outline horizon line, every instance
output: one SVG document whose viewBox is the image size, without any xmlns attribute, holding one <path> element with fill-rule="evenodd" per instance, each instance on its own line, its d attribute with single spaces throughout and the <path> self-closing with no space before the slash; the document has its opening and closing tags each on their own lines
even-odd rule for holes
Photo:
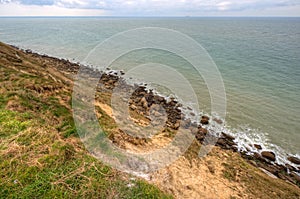
<svg viewBox="0 0 300 199">
<path fill-rule="evenodd" d="M 67 16 L 62 15 L 52 16 L 41 15 L 27 16 L 29 15 L 17 16 L 19 15 L 13 16 L 6 15 L 2 16 L 0 14 L 0 18 L 43 18 L 41 17 L 54 18 L 73 17 L 77 17 L 96 18 L 140 18 L 300 18 L 300 14 L 299 16 L 271 16 L 226 16 L 182 16 L 138 16 L 113 16 L 105 15 L 107 16 L 99 15 L 92 16 L 80 15 L 65 15 Z"/>
</svg>

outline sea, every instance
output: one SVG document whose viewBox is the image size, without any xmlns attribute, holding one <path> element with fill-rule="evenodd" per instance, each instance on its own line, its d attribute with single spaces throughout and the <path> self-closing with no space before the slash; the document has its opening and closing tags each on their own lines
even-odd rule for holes
<svg viewBox="0 0 300 199">
<path fill-rule="evenodd" d="M 86 59 L 90 52 L 103 42 L 118 34 L 134 29 L 152 27 L 174 30 L 194 40 L 207 52 L 219 70 L 226 91 L 226 114 L 225 121 L 226 127 L 224 131 L 235 136 L 241 150 L 254 149 L 252 144 L 260 144 L 264 150 L 272 150 L 278 155 L 278 162 L 286 162 L 286 155 L 294 155 L 300 157 L 300 18 L 235 17 L 104 17 L 0 17 L 0 41 L 25 49 L 31 49 L 32 51 L 86 64 Z M 188 62 L 181 57 L 159 49 L 137 49 L 122 56 L 115 63 L 125 68 L 136 63 L 158 63 L 170 66 L 184 75 L 189 77 L 191 83 L 199 100 L 200 111 L 209 114 L 211 110 L 211 101 L 209 92 L 204 80 L 195 76 Z M 109 52 L 113 53 L 113 47 Z"/>
</svg>

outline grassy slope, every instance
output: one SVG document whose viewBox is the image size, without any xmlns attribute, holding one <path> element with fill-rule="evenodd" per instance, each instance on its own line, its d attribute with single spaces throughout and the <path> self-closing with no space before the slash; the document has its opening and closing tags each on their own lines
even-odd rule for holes
<svg viewBox="0 0 300 199">
<path fill-rule="evenodd" d="M 40 60 L 27 55 L 8 46 L 0 43 L 0 198 L 92 198 L 171 198 L 156 187 L 147 183 L 143 180 L 133 179 L 128 175 L 117 171 L 101 163 L 89 155 L 77 136 L 71 114 L 71 82 L 60 73 L 48 65 L 43 64 Z M 134 186 L 127 186 L 134 183 Z"/>
</svg>

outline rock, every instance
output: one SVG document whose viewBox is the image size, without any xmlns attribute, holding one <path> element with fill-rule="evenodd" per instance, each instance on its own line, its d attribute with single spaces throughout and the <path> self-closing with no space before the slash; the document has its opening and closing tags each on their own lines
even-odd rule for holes
<svg viewBox="0 0 300 199">
<path fill-rule="evenodd" d="M 196 132 L 196 136 L 195 136 L 197 140 L 201 143 L 204 139 L 208 131 L 206 130 L 208 129 L 203 128 L 199 128 L 197 134 Z"/>
<path fill-rule="evenodd" d="M 295 179 L 299 184 L 300 182 L 300 177 L 297 173 L 293 172 L 291 172 L 290 176 L 291 174 L 291 178 L 292 176 L 294 180 Z"/>
<path fill-rule="evenodd" d="M 208 130 L 204 128 L 201 127 L 199 130 L 199 132 L 205 135 L 208 133 Z"/>
<path fill-rule="evenodd" d="M 261 155 L 261 154 L 255 152 L 253 155 L 254 158 L 260 161 L 265 162 L 266 161 Z"/>
<path fill-rule="evenodd" d="M 226 139 L 233 140 L 236 138 L 228 134 L 222 132 L 222 134 Z"/>
<path fill-rule="evenodd" d="M 258 167 L 262 168 L 266 170 L 275 175 L 278 175 L 278 173 L 281 173 L 281 169 L 274 165 L 268 164 L 258 163 Z"/>
<path fill-rule="evenodd" d="M 296 157 L 292 156 L 289 156 L 287 159 L 291 162 L 295 164 L 299 164 L 300 166 L 300 159 Z"/>
<path fill-rule="evenodd" d="M 288 182 L 290 182 L 294 184 L 296 184 L 296 182 L 292 177 L 279 173 L 278 176 L 279 178 L 284 180 Z"/>
<path fill-rule="evenodd" d="M 275 156 L 274 152 L 268 151 L 264 151 L 261 153 L 262 157 L 263 157 L 271 161 L 275 161 L 276 160 L 276 156 Z"/>
<path fill-rule="evenodd" d="M 140 102 L 141 102 L 141 103 L 144 108 L 148 108 L 148 103 L 145 97 L 143 97 Z"/>
<path fill-rule="evenodd" d="M 217 118 L 213 118 L 213 122 L 214 121 L 218 124 L 222 124 L 224 122 L 222 120 Z"/>
<path fill-rule="evenodd" d="M 180 121 L 177 121 L 174 125 L 174 129 L 177 130 L 180 126 Z"/>
<path fill-rule="evenodd" d="M 219 138 L 217 142 L 217 144 L 221 145 L 222 146 L 226 146 L 226 140 L 222 138 Z"/>
<path fill-rule="evenodd" d="M 203 124 L 209 124 L 209 117 L 207 116 L 202 116 L 200 123 Z"/>
<path fill-rule="evenodd" d="M 288 170 L 289 171 L 295 171 L 298 170 L 294 167 L 288 164 L 285 164 L 285 166 Z"/>
<path fill-rule="evenodd" d="M 259 150 L 263 149 L 262 148 L 261 145 L 255 144 L 254 143 L 254 147 Z"/>
</svg>

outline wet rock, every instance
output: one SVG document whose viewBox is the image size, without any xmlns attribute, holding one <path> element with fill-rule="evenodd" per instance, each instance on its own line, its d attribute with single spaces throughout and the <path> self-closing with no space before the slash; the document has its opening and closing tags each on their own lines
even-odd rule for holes
<svg viewBox="0 0 300 199">
<path fill-rule="evenodd" d="M 262 157 L 263 157 L 271 161 L 275 161 L 276 159 L 275 153 L 271 151 L 264 151 L 261 153 Z"/>
<path fill-rule="evenodd" d="M 300 159 L 296 157 L 292 156 L 289 156 L 287 159 L 291 162 L 295 164 L 299 164 L 300 166 Z"/>
<path fill-rule="evenodd" d="M 263 149 L 262 148 L 261 145 L 255 144 L 254 143 L 254 147 L 259 150 Z"/>
<path fill-rule="evenodd" d="M 200 123 L 203 124 L 209 124 L 209 117 L 207 116 L 202 116 L 201 119 Z"/>
<path fill-rule="evenodd" d="M 234 140 L 236 138 L 228 134 L 222 132 L 222 136 L 227 139 L 232 140 Z"/>
</svg>

